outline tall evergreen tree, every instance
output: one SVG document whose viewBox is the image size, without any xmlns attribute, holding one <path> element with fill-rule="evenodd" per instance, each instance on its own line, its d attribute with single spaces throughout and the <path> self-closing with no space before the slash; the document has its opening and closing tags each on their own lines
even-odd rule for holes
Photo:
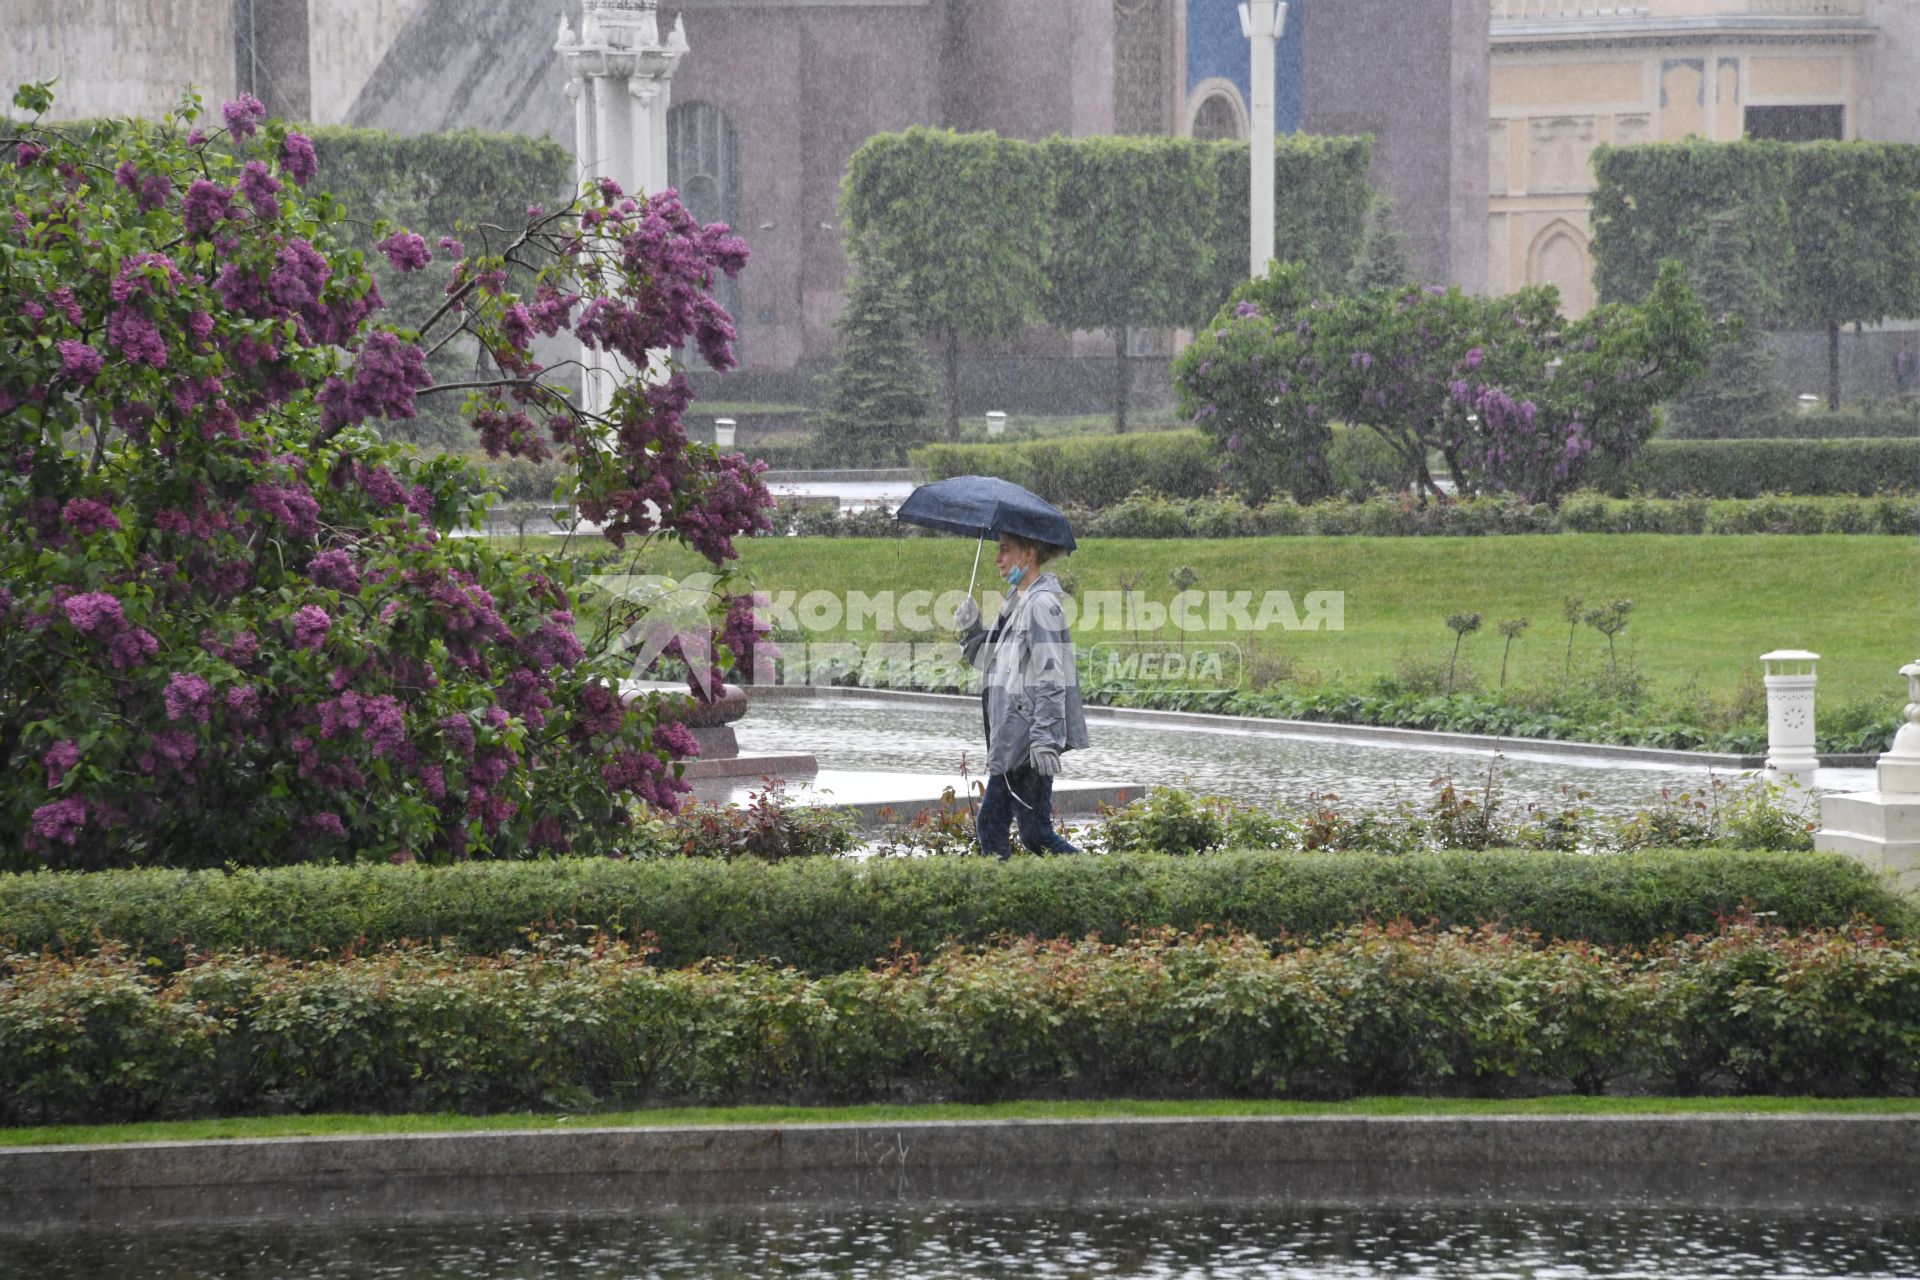
<svg viewBox="0 0 1920 1280">
<path fill-rule="evenodd" d="M 878 253 L 869 248 L 860 253 L 844 311 L 838 322 L 839 341 L 833 370 L 823 379 L 825 395 L 814 421 L 815 437 L 835 460 L 851 465 L 893 464 L 903 461 L 907 447 L 931 437 L 935 386 L 913 326 L 913 313 L 897 277 Z"/>
<path fill-rule="evenodd" d="M 1395 205 L 1391 199 L 1380 195 L 1373 203 L 1360 249 L 1348 278 L 1349 292 L 1358 294 L 1377 289 L 1400 287 L 1415 282 L 1408 239 L 1395 220 Z"/>
<path fill-rule="evenodd" d="M 1724 210 L 1711 216 L 1689 270 L 1692 285 L 1716 325 L 1719 337 L 1705 373 L 1674 400 L 1674 408 L 1696 435 L 1717 438 L 1731 434 L 1739 423 L 1775 408 L 1781 396 L 1774 370 L 1774 358 L 1762 342 L 1764 330 L 1779 320 L 1785 298 L 1774 274 L 1763 260 L 1764 245 L 1744 210 Z"/>
</svg>

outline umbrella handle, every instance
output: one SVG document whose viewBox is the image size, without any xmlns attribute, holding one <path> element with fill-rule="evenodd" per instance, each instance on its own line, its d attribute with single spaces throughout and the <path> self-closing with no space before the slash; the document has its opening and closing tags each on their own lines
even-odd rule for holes
<svg viewBox="0 0 1920 1280">
<path fill-rule="evenodd" d="M 984 545 L 984 535 L 981 535 L 976 547 L 976 557 L 974 562 L 968 590 L 968 598 L 972 600 L 979 564 Z"/>
</svg>

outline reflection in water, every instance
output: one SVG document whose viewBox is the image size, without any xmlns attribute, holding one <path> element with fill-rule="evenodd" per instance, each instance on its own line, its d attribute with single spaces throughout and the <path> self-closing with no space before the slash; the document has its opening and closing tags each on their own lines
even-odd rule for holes
<svg viewBox="0 0 1920 1280">
<path fill-rule="evenodd" d="M 312 1280 L 333 1277 L 577 1278 L 810 1276 L 913 1280 L 953 1277 L 1277 1277 L 1281 1278 L 1440 1277 L 1588 1278 L 1905 1277 L 1920 1275 L 1920 1220 L 1633 1210 L 1304 1210 L 1279 1207 L 1078 1208 L 1004 1211 L 901 1205 L 838 1210 L 750 1209 L 589 1219 L 534 1219 L 474 1226 L 197 1230 L 118 1236 L 110 1232 L 0 1242 L 0 1271 L 50 1280 L 100 1276 Z"/>
<path fill-rule="evenodd" d="M 1065 778 L 1180 787 L 1267 804 L 1304 804 L 1311 796 L 1332 793 L 1351 803 L 1372 807 L 1404 800 L 1423 808 L 1431 798 L 1433 779 L 1448 775 L 1462 791 L 1485 786 L 1490 758 L 1483 754 L 1118 721 L 1089 712 L 1091 747 L 1066 758 Z M 938 705 L 855 699 L 843 701 L 760 700 L 736 728 L 743 752 L 812 752 L 824 769 L 953 774 L 964 752 L 977 775 L 984 761 L 980 715 L 970 704 Z M 1657 803 L 1662 789 L 1699 794 L 1710 776 L 1705 768 L 1648 767 L 1507 755 L 1498 762 L 1497 786 L 1510 815 L 1528 803 L 1559 804 L 1563 785 L 1592 793 L 1587 803 L 1603 813 L 1625 813 Z"/>
</svg>

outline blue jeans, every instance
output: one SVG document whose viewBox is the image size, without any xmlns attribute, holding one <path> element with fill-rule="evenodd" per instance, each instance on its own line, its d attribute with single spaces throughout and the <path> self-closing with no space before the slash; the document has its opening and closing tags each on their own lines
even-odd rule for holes
<svg viewBox="0 0 1920 1280">
<path fill-rule="evenodd" d="M 990 775 L 976 822 L 980 851 L 1006 859 L 1011 856 L 1010 826 L 1017 822 L 1021 843 L 1028 851 L 1037 854 L 1067 854 L 1081 851 L 1053 829 L 1051 805 L 1053 779 L 1023 764 L 1004 774 Z"/>
</svg>

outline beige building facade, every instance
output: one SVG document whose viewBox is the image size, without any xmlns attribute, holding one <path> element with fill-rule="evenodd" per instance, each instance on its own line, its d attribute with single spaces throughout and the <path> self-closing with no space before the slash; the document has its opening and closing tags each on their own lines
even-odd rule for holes
<svg viewBox="0 0 1920 1280">
<path fill-rule="evenodd" d="M 1591 154 L 1596 146 L 1701 138 L 1723 142 L 1751 136 L 1796 140 L 1865 138 L 1920 142 L 1920 0 L 1650 0 L 1636 7 L 1598 7 L 1595 0 L 1492 0 L 1491 120 L 1489 137 L 1490 286 L 1502 293 L 1530 284 L 1554 284 L 1570 314 L 1583 314 L 1594 305 L 1590 235 Z"/>
</svg>

